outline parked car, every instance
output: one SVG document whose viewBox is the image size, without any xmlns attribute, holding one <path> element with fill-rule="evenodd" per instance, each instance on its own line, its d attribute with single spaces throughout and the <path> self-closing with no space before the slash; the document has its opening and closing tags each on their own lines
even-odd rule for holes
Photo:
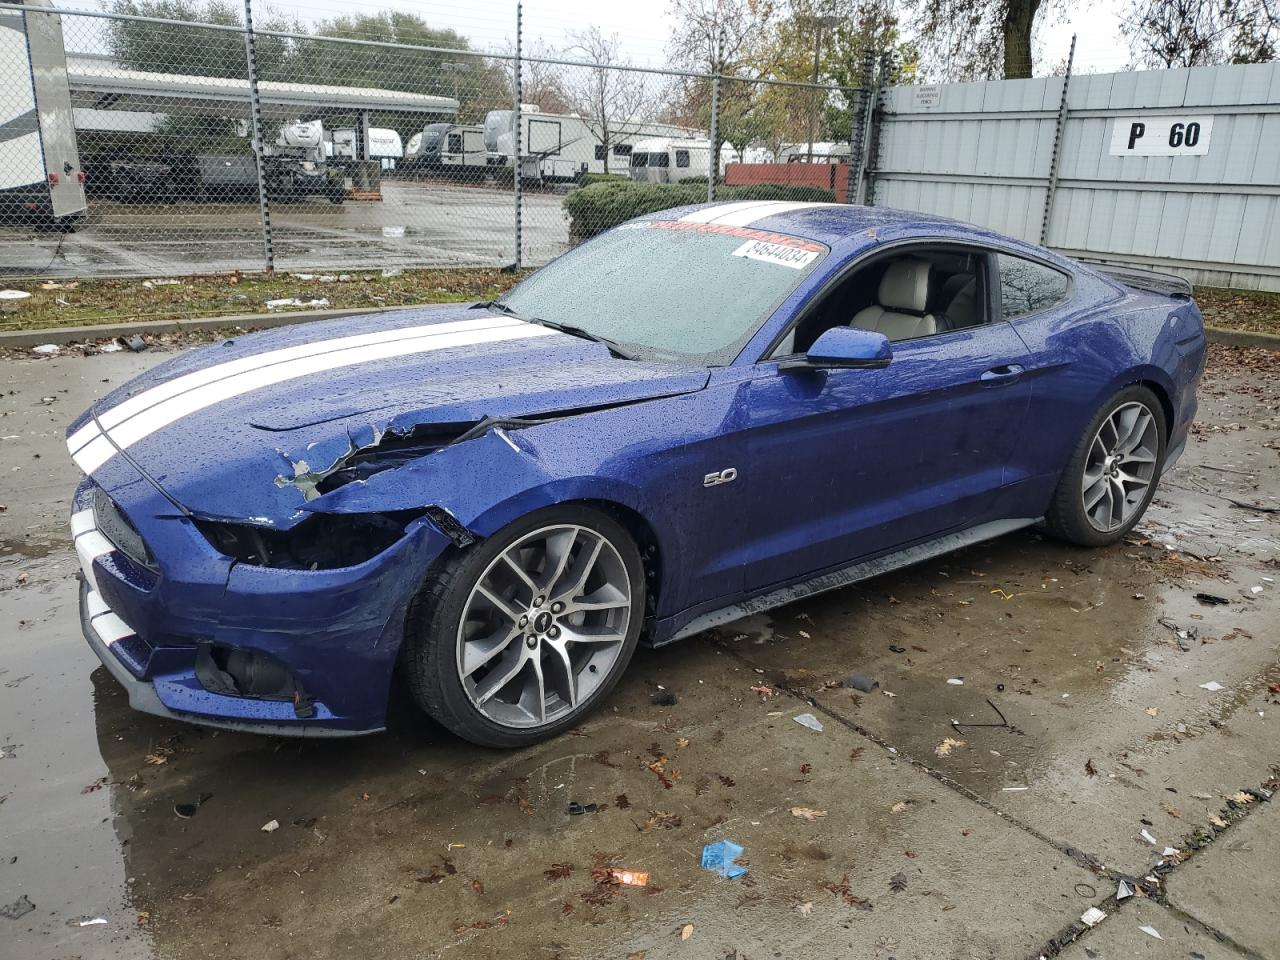
<svg viewBox="0 0 1280 960">
<path fill-rule="evenodd" d="M 1136 523 L 1187 441 L 1206 350 L 1200 315 L 1185 281 L 1146 272 L 1106 272 L 980 228 L 914 213 L 832 204 L 754 201 L 689 207 L 648 215 L 600 235 L 528 277 L 497 302 L 394 311 L 261 332 L 179 355 L 112 392 L 69 426 L 68 449 L 84 473 L 71 520 L 81 567 L 84 635 L 141 711 L 226 727 L 311 736 L 379 731 L 397 666 L 421 706 L 446 727 L 479 744 L 513 748 L 563 732 L 605 701 L 640 642 L 662 645 L 739 617 L 1035 524 L 1082 547 L 1117 543 Z"/>
</svg>

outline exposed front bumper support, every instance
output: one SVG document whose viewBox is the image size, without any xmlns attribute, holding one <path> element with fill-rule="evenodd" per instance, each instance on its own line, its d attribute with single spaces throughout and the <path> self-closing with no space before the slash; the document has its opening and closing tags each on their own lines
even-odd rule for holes
<svg viewBox="0 0 1280 960">
<path fill-rule="evenodd" d="M 162 702 L 152 682 L 135 677 L 104 641 L 95 628 L 89 602 L 91 589 L 82 575 L 80 579 L 79 607 L 82 631 L 87 642 L 107 669 L 125 689 L 132 709 L 170 719 L 240 732 L 297 737 L 331 738 L 360 736 L 380 732 L 385 728 L 351 730 L 304 723 L 257 722 L 217 718 L 173 711 Z"/>
</svg>

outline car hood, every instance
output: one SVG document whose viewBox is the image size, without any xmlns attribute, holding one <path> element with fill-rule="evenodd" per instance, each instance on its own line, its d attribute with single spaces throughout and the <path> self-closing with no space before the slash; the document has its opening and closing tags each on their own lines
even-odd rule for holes
<svg viewBox="0 0 1280 960">
<path fill-rule="evenodd" d="M 304 516 L 301 505 L 318 496 L 315 484 L 357 452 L 429 434 L 423 453 L 428 456 L 431 442 L 448 443 L 484 419 L 554 417 L 696 391 L 708 383 L 707 369 L 615 359 L 606 346 L 483 309 L 445 306 L 350 317 L 235 338 L 175 357 L 109 394 L 68 428 L 68 447 L 79 467 L 108 492 L 146 477 L 180 507 L 197 515 L 287 528 Z"/>
</svg>

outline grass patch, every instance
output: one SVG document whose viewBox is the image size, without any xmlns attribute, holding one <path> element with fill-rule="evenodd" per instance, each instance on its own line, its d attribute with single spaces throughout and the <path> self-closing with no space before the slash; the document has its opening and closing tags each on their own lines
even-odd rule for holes
<svg viewBox="0 0 1280 960">
<path fill-rule="evenodd" d="M 318 277 L 339 275 L 315 273 L 309 281 L 292 274 L 263 275 L 229 274 L 175 278 L 178 282 L 157 284 L 144 278 L 67 281 L 4 281 L 0 286 L 32 293 L 29 299 L 1 301 L 0 330 L 21 330 L 125 322 L 196 319 L 241 314 L 269 313 L 265 302 L 278 299 L 329 300 L 326 309 L 395 307 L 491 299 L 510 287 L 519 277 L 494 269 L 410 270 L 391 277 L 365 272 L 343 274 L 351 279 L 323 281 Z"/>
<path fill-rule="evenodd" d="M 1196 287 L 1194 297 L 1200 307 L 1206 325 L 1236 330 L 1280 335 L 1280 294 L 1275 293 L 1218 288 Z"/>
</svg>

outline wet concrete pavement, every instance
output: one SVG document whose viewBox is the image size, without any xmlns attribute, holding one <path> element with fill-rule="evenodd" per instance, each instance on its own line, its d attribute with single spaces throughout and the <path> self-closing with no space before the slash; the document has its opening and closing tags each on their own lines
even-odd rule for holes
<svg viewBox="0 0 1280 960">
<path fill-rule="evenodd" d="M 514 202 L 510 187 L 383 180 L 381 201 L 349 201 L 339 206 L 317 199 L 294 203 L 272 203 L 271 214 L 276 267 L 281 270 L 324 269 L 503 266 L 514 261 Z M 178 275 L 262 269 L 262 237 L 257 203 L 127 204 L 91 199 L 86 222 L 74 233 L 64 234 L 13 227 L 0 228 L 0 275 L 67 276 Z M 523 198 L 522 242 L 525 265 L 542 265 L 569 247 L 568 225 L 561 194 L 529 192 Z"/>
<path fill-rule="evenodd" d="M 1280 629 L 1275 628 L 1278 517 L 1229 502 L 1280 506 L 1280 362 L 1245 367 L 1249 354 L 1215 349 L 1196 438 L 1131 541 L 1103 551 L 1079 551 L 1027 531 L 638 656 L 617 693 L 573 735 L 515 754 L 462 745 L 397 698 L 388 734 L 344 743 L 301 742 L 221 733 L 138 715 L 80 638 L 64 513 L 76 473 L 61 451 L 60 427 L 94 397 L 159 357 L 151 354 L 4 362 L 0 417 L 0 623 L 0 911 L 27 898 L 34 910 L 0 922 L 0 958 L 381 956 L 386 957 L 806 957 L 989 958 L 1050 956 L 1085 929 L 1078 917 L 1095 904 L 1109 917 L 1063 950 L 1065 957 L 1280 957 L 1278 806 L 1245 793 L 1280 775 Z M 730 882 L 698 868 L 702 845 L 725 836 L 746 846 L 747 877 Z M 649 872 L 645 889 L 595 883 L 592 872 L 615 865 Z M 1112 899 L 1118 876 L 1160 879 L 1121 904 Z M 881 686 L 865 694 L 839 685 L 854 670 L 874 676 Z M 568 801 L 607 804 L 598 813 L 569 817 Z M 673 707 L 652 702 L 658 684 L 678 694 Z M 824 725 L 817 733 L 792 719 L 808 711 Z M 1197 591 L 1226 597 L 1225 606 L 1197 603 Z M 174 805 L 199 803 L 193 817 L 179 818 Z"/>
</svg>

